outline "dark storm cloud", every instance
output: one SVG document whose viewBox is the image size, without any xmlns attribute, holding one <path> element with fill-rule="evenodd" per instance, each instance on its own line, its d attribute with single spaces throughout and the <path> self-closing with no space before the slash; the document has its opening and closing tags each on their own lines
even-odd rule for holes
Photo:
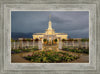
<svg viewBox="0 0 100 74">
<path fill-rule="evenodd" d="M 67 35 L 78 37 L 88 37 L 89 35 L 88 36 L 89 32 L 89 15 L 88 11 L 13 11 L 11 16 L 12 18 L 11 17 L 12 23 L 12 32 L 18 32 L 27 33 L 32 32 L 30 33 L 34 32 L 32 33 L 37 32 L 35 33 L 41 32 L 41 33 L 46 31 L 44 30 L 48 28 L 49 15 L 51 15 L 51 18 L 53 29 L 55 29 L 56 32 L 67 33 L 69 34 Z"/>
</svg>

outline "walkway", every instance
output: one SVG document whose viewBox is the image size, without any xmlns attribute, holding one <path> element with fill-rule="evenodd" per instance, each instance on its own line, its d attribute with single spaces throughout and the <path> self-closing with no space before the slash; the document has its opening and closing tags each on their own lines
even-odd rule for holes
<svg viewBox="0 0 100 74">
<path fill-rule="evenodd" d="M 11 55 L 11 62 L 14 63 L 32 63 L 32 62 L 27 60 L 23 58 L 24 56 L 31 55 L 33 53 L 31 52 L 26 52 L 24 53 L 12 54 Z"/>
<path fill-rule="evenodd" d="M 49 45 L 43 45 L 43 50 L 53 50 L 51 49 L 56 50 L 58 49 L 58 45 L 51 45 L 53 46 Z"/>
</svg>

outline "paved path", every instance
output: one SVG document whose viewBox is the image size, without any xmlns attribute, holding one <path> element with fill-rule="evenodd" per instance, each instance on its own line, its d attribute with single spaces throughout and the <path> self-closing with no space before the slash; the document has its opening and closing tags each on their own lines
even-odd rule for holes
<svg viewBox="0 0 100 74">
<path fill-rule="evenodd" d="M 25 53 L 21 53 L 15 54 L 11 54 L 11 62 L 14 63 L 32 63 L 32 62 L 25 59 L 23 57 L 28 55 L 29 53 L 31 56 L 32 52 L 27 52 Z"/>
<path fill-rule="evenodd" d="M 89 63 L 89 55 L 85 54 L 81 54 L 79 59 L 76 60 L 69 63 Z"/>
<path fill-rule="evenodd" d="M 11 58 L 12 60 L 11 61 L 12 61 L 12 63 L 33 63 L 27 60 L 25 60 L 23 57 L 28 55 L 32 55 L 33 52 L 25 52 L 26 53 L 12 54 Z M 88 63 L 89 62 L 89 55 L 88 54 L 83 54 L 83 53 L 74 53 L 74 52 L 69 52 L 69 51 L 62 51 L 62 52 L 68 52 L 69 54 L 71 54 L 71 55 L 79 55 L 80 57 L 79 59 L 76 60 L 68 63 Z M 60 50 L 61 51 L 61 50 Z"/>
</svg>

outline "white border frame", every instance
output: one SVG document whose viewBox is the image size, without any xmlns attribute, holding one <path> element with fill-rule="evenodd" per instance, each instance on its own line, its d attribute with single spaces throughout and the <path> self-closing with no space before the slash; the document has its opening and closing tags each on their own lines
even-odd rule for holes
<svg viewBox="0 0 100 74">
<path fill-rule="evenodd" d="M 4 45 L 6 46 L 4 49 L 4 69 L 7 70 L 96 70 L 96 46 L 95 48 L 96 42 L 95 43 L 96 36 L 95 38 L 96 34 L 94 37 L 93 33 L 95 34 L 97 33 L 94 33 L 92 29 L 95 28 L 96 31 L 96 27 L 92 25 L 96 24 L 96 5 L 94 4 L 77 4 L 79 5 L 75 4 L 38 4 L 40 5 L 36 4 L 31 4 L 33 5 L 29 4 L 30 5 L 26 4 L 6 4 L 4 7 L 4 26 L 5 24 L 4 29 L 5 27 L 4 31 L 5 35 L 4 33 L 4 41 L 5 39 L 4 43 L 5 41 Z M 44 10 L 49 11 L 47 10 L 48 8 L 50 12 L 51 11 L 55 10 L 53 11 L 57 10 L 62 11 L 61 9 L 69 11 L 76 11 L 76 9 L 80 11 L 81 10 L 89 11 L 89 37 L 90 41 L 89 42 L 89 63 L 48 63 L 50 64 L 46 63 L 11 63 L 11 50 L 8 49 L 11 49 L 11 40 L 10 42 L 11 38 L 11 19 L 10 14 L 11 16 L 11 11 L 20 11 L 18 10 L 24 11 L 29 10 L 30 12 L 30 10 L 34 11 L 32 10 L 38 11 L 36 10 L 40 11 L 42 8 L 43 12 Z M 60 6 L 62 7 L 60 10 Z M 75 6 L 74 8 L 72 7 Z M 92 58 L 93 56 L 93 60 Z M 45 7 L 46 6 L 48 7 Z M 69 7 L 66 7 L 67 6 Z M 46 8 L 43 8 L 44 7 Z M 7 59 L 8 58 L 10 59 Z"/>
</svg>

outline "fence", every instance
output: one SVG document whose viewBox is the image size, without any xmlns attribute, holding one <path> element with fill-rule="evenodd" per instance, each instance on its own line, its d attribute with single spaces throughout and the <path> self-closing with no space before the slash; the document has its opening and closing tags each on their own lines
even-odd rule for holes
<svg viewBox="0 0 100 74">
<path fill-rule="evenodd" d="M 11 42 L 11 49 L 25 49 L 30 48 L 28 49 L 35 47 L 33 46 L 38 46 L 38 42 L 32 41 L 17 41 L 15 42 Z"/>
<path fill-rule="evenodd" d="M 88 49 L 89 47 L 89 42 L 87 41 L 84 42 L 80 41 L 75 42 L 77 41 L 66 41 L 62 43 L 63 48 L 64 46 L 67 47 L 75 47 L 80 48 L 84 48 Z"/>
<path fill-rule="evenodd" d="M 39 42 L 31 41 L 17 41 L 15 42 L 11 42 L 11 49 L 30 49 L 34 47 L 34 46 L 38 46 L 41 50 L 42 48 L 42 43 L 38 41 Z M 66 47 L 71 47 L 84 48 L 88 49 L 89 47 L 89 42 L 87 41 L 84 42 L 80 41 L 75 42 L 77 41 L 63 41 L 65 42 L 60 42 L 58 45 L 60 49 L 65 46 Z"/>
</svg>

